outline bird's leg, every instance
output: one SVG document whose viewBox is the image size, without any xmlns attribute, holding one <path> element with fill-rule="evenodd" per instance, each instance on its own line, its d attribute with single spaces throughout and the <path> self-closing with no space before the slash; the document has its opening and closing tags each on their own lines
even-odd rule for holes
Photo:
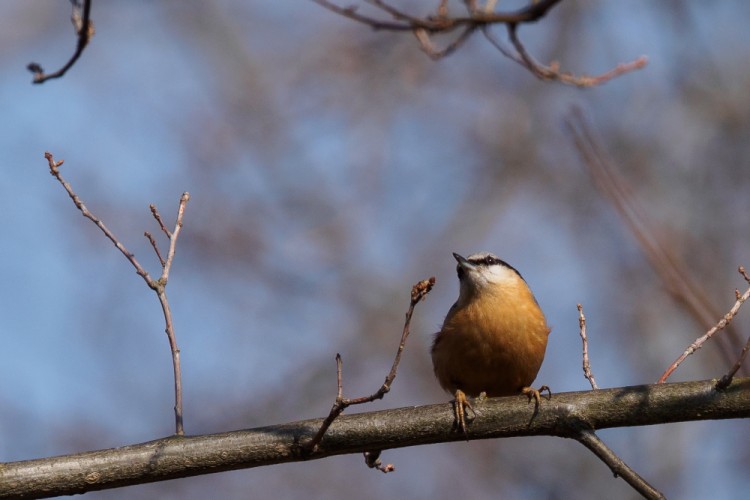
<svg viewBox="0 0 750 500">
<path fill-rule="evenodd" d="M 547 391 L 547 399 L 551 401 L 551 392 L 550 388 L 546 385 L 542 385 L 539 389 L 535 389 L 531 387 L 524 387 L 521 391 L 522 395 L 527 395 L 529 399 L 529 403 L 533 398 L 536 403 L 536 407 L 538 408 L 541 402 L 542 392 Z"/>
<path fill-rule="evenodd" d="M 476 413 L 467 398 L 464 392 L 459 389 L 457 389 L 455 393 L 454 408 L 455 421 L 454 426 L 462 431 L 464 435 L 468 435 L 466 426 L 467 408 L 471 411 L 473 415 L 472 419 L 476 417 Z"/>
</svg>

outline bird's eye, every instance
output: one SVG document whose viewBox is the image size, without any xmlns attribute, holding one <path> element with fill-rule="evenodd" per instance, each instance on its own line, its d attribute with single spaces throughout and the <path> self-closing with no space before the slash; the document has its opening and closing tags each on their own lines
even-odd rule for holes
<svg viewBox="0 0 750 500">
<path fill-rule="evenodd" d="M 498 260 L 492 256 L 488 256 L 485 260 L 487 265 L 493 265 L 498 264 Z"/>
</svg>

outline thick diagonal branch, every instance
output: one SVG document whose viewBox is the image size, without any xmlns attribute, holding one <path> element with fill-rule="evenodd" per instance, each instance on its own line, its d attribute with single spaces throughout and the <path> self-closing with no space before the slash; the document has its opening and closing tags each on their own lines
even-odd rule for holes
<svg viewBox="0 0 750 500">
<path fill-rule="evenodd" d="M 452 405 L 442 404 L 340 416 L 331 426 L 314 452 L 307 454 L 300 453 L 300 443 L 308 442 L 320 429 L 323 418 L 247 430 L 191 437 L 171 437 L 126 447 L 0 465 L 0 498 L 56 496 L 239 469 L 322 458 L 330 456 L 464 440 L 468 437 L 452 431 L 454 418 Z M 554 399 L 541 406 L 537 416 L 530 421 L 532 410 L 525 397 L 488 398 L 482 405 L 482 417 L 474 422 L 468 440 L 540 435 L 577 438 L 581 422 L 592 429 L 661 424 L 685 421 L 743 418 L 750 418 L 750 378 L 737 379 L 724 391 L 715 390 L 715 380 L 628 387 L 556 394 Z"/>
</svg>

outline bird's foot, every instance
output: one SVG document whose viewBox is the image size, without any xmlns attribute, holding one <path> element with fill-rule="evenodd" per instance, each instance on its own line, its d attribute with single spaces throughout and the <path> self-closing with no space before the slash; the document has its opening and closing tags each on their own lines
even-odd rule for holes
<svg viewBox="0 0 750 500">
<path fill-rule="evenodd" d="M 539 389 L 535 389 L 531 387 L 524 387 L 521 391 L 522 394 L 528 396 L 529 401 L 530 403 L 533 398 L 535 401 L 537 409 L 541 403 L 542 393 L 547 390 L 547 400 L 551 400 L 551 392 L 550 388 L 546 385 L 542 385 Z"/>
<path fill-rule="evenodd" d="M 468 435 L 466 425 L 468 414 L 467 409 L 470 410 L 473 415 L 469 421 L 473 420 L 476 416 L 476 413 L 464 392 L 459 389 L 455 391 L 454 410 L 455 419 L 454 428 L 460 429 L 462 433 L 466 436 Z"/>
</svg>

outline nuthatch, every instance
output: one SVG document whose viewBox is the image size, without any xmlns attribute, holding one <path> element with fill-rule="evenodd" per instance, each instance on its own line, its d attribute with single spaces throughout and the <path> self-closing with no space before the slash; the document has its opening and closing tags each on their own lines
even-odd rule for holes
<svg viewBox="0 0 750 500">
<path fill-rule="evenodd" d="M 466 433 L 465 412 L 467 407 L 473 410 L 466 396 L 474 397 L 484 393 L 489 397 L 525 394 L 539 402 L 541 390 L 550 390 L 545 386 L 537 390 L 530 387 L 538 372 L 544 358 L 549 332 L 545 317 L 527 284 L 516 269 L 490 253 L 478 253 L 465 258 L 453 252 L 458 263 L 457 272 L 460 284 L 459 297 L 450 309 L 439 332 L 435 336 L 431 352 L 435 374 L 441 386 L 455 396 L 454 408 L 457 427 Z"/>
</svg>

